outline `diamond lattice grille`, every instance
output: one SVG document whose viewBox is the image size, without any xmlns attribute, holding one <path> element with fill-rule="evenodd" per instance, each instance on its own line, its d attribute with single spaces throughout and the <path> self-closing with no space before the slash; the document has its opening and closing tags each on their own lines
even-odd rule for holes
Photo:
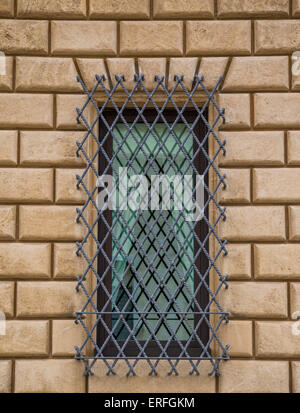
<svg viewBox="0 0 300 413">
<path fill-rule="evenodd" d="M 77 154 L 85 159 L 87 165 L 81 176 L 77 176 L 78 184 L 86 193 L 86 203 L 78 211 L 78 221 L 86 227 L 86 234 L 82 242 L 77 243 L 77 253 L 86 260 L 86 271 L 78 277 L 77 290 L 86 294 L 86 304 L 77 313 L 76 322 L 84 328 L 86 339 L 80 348 L 76 347 L 76 358 L 85 362 L 87 374 L 91 373 L 98 358 L 104 361 L 108 374 L 113 373 L 118 360 L 125 360 L 129 374 L 135 374 L 135 367 L 140 359 L 147 360 L 150 374 L 156 374 L 160 360 L 167 360 L 170 366 L 170 374 L 178 374 L 177 364 L 183 359 L 191 364 L 191 374 L 199 374 L 198 368 L 201 360 L 209 360 L 212 366 L 211 374 L 219 374 L 219 362 L 228 359 L 228 347 L 222 344 L 217 334 L 222 322 L 228 322 L 227 315 L 218 302 L 218 296 L 223 288 L 227 288 L 227 276 L 221 274 L 216 262 L 222 253 L 226 254 L 226 243 L 218 237 L 217 226 L 220 220 L 225 219 L 225 210 L 217 201 L 216 193 L 227 185 L 216 165 L 216 158 L 225 151 L 225 141 L 221 142 L 214 131 L 220 119 L 225 121 L 224 110 L 219 109 L 214 97 L 220 83 L 220 78 L 212 92 L 207 91 L 202 77 L 196 76 L 191 92 L 186 88 L 183 77 L 175 76 L 175 86 L 168 91 L 163 78 L 156 77 L 154 90 L 148 91 L 145 86 L 143 76 L 136 76 L 134 87 L 127 91 L 124 76 L 117 77 L 114 87 L 110 90 L 106 89 L 104 76 L 97 76 L 94 90 L 88 91 L 82 80 L 78 79 L 87 97 L 86 104 L 78 111 L 78 121 L 88 129 L 82 141 L 78 143 Z M 199 187 L 195 177 L 201 176 L 203 195 L 202 220 L 187 219 L 187 206 L 181 209 L 176 208 L 176 200 L 185 176 L 192 177 L 189 202 L 194 205 Z M 112 175 L 116 187 L 114 208 L 103 209 L 95 200 L 100 195 L 111 203 L 112 197 L 106 186 L 96 185 L 91 190 L 85 180 L 90 173 L 97 183 L 102 176 Z M 171 183 L 169 191 L 158 181 L 158 191 L 153 193 L 150 189 L 155 183 L 152 178 L 167 177 Z M 213 270 L 220 280 L 216 289 L 211 290 L 209 277 Z M 217 114 L 212 126 L 207 119 L 209 105 L 213 105 Z M 94 96 L 100 91 L 106 95 L 106 102 L 99 107 Z M 89 291 L 84 283 L 89 272 L 95 280 L 94 287 Z M 198 93 L 206 95 L 206 101 L 200 108 L 195 101 Z M 92 154 L 86 149 L 89 138 L 96 143 L 96 150 Z M 185 95 L 184 104 L 177 105 L 175 96 L 178 91 Z M 209 208 L 217 210 L 215 222 L 209 222 Z M 94 106 L 96 115 L 91 123 L 88 113 L 90 104 Z M 121 89 L 125 98 L 121 105 L 117 103 L 116 94 Z M 218 246 L 212 257 L 209 246 L 212 238 Z M 97 218 L 91 223 L 87 215 L 93 208 Z M 215 153 L 211 156 L 209 149 L 209 140 L 214 140 Z M 216 184 L 212 189 L 208 178 L 213 173 Z M 156 195 L 159 207 L 149 208 Z M 90 255 L 90 241 L 95 244 L 95 253 Z M 87 348 L 91 343 L 95 353 L 88 355 Z M 143 103 L 135 97 L 144 94 Z M 142 181 L 136 182 L 137 176 L 144 176 Z M 128 191 L 128 180 L 132 184 Z"/>
</svg>

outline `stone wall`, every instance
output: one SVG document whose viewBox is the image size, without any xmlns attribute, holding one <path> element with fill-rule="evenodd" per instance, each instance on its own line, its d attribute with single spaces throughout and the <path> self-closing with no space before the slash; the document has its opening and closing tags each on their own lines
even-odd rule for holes
<svg viewBox="0 0 300 413">
<path fill-rule="evenodd" d="M 300 48 L 300 0 L 5 0 L 0 0 L 0 50 L 6 54 L 6 75 L 0 75 L 0 308 L 7 316 L 7 334 L 0 337 L 0 392 L 105 392 L 109 391 L 240 392 L 300 392 L 300 337 L 292 334 L 292 314 L 300 308 L 300 77 L 292 75 L 292 53 Z M 129 83 L 137 70 L 144 73 L 150 88 L 154 73 L 165 74 L 171 84 L 174 73 L 183 74 L 190 81 L 197 70 L 204 75 L 207 86 L 211 88 L 221 74 L 225 77 L 218 97 L 221 106 L 225 106 L 227 123 L 220 131 L 220 136 L 227 139 L 227 153 L 219 165 L 227 176 L 227 189 L 222 192 L 222 203 L 228 206 L 228 218 L 220 229 L 220 235 L 229 241 L 228 256 L 221 261 L 222 270 L 230 275 L 229 289 L 221 295 L 222 304 L 230 313 L 231 322 L 220 330 L 223 341 L 231 344 L 231 361 L 222 364 L 220 378 L 208 377 L 209 365 L 203 362 L 200 377 L 189 376 L 184 364 L 179 377 L 167 377 L 163 362 L 159 377 L 145 377 L 141 362 L 137 377 L 125 378 L 121 362 L 118 376 L 107 377 L 103 364 L 98 363 L 95 376 L 86 379 L 82 362 L 74 361 L 74 347 L 83 341 L 82 329 L 74 325 L 74 311 L 80 308 L 83 297 L 75 292 L 75 274 L 82 272 L 83 264 L 75 254 L 74 241 L 82 239 L 83 227 L 75 223 L 76 207 L 84 202 L 84 194 L 75 188 L 75 173 L 85 165 L 75 154 L 77 141 L 83 135 L 76 121 L 75 110 L 84 100 L 75 75 L 80 74 L 89 88 L 93 86 L 95 73 L 124 74 Z"/>
</svg>

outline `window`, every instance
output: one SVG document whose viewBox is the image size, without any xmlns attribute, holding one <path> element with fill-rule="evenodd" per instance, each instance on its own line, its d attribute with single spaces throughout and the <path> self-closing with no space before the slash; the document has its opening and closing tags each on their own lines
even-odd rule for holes
<svg viewBox="0 0 300 413">
<path fill-rule="evenodd" d="M 86 338 L 80 347 L 76 347 L 76 359 L 84 361 L 87 375 L 92 373 L 94 364 L 100 359 L 104 361 L 108 374 L 114 373 L 114 365 L 123 359 L 128 367 L 128 374 L 135 374 L 136 363 L 141 359 L 147 360 L 151 374 L 156 374 L 160 360 L 166 360 L 170 366 L 170 374 L 178 374 L 177 366 L 183 359 L 191 365 L 191 374 L 199 374 L 198 366 L 202 360 L 209 360 L 212 366 L 211 374 L 219 374 L 219 365 L 222 360 L 228 360 L 228 346 L 222 344 L 217 334 L 222 322 L 228 322 L 228 315 L 217 300 L 222 288 L 227 288 L 227 275 L 223 275 L 218 267 L 218 259 L 222 253 L 226 254 L 226 241 L 219 238 L 217 224 L 226 217 L 224 208 L 218 202 L 217 192 L 226 186 L 225 177 L 218 169 L 216 159 L 225 153 L 225 141 L 221 141 L 214 130 L 224 116 L 224 111 L 219 108 L 214 97 L 221 78 L 211 92 L 207 90 L 201 77 L 196 76 L 192 90 L 188 92 L 182 77 L 175 76 L 175 85 L 171 90 L 167 90 L 163 77 L 156 77 L 154 90 L 146 90 L 143 76 L 135 76 L 134 88 L 127 90 L 123 76 L 116 76 L 116 82 L 111 91 L 105 87 L 104 76 L 96 76 L 96 84 L 91 92 L 79 78 L 87 99 L 82 108 L 78 110 L 78 121 L 86 127 L 87 131 L 78 146 L 77 154 L 86 161 L 86 168 L 78 178 L 78 187 L 86 192 L 86 201 L 82 208 L 78 208 L 78 222 L 84 225 L 86 233 L 82 241 L 77 243 L 77 253 L 86 260 L 86 269 L 78 278 L 77 290 L 86 295 L 86 302 L 77 314 L 76 322 L 85 330 Z M 91 274 L 92 280 L 91 289 L 85 282 Z M 209 111 L 215 115 L 208 120 Z M 88 344 L 92 344 L 93 352 L 89 350 Z"/>
<path fill-rule="evenodd" d="M 106 288 L 98 289 L 98 310 L 102 315 L 98 327 L 98 345 L 106 356 L 118 356 L 120 347 L 125 355 L 137 357 L 142 351 L 149 357 L 160 356 L 162 347 L 167 355 L 178 357 L 185 348 L 185 353 L 196 356 L 201 350 L 200 340 L 205 347 L 208 340 L 208 325 L 200 314 L 206 309 L 208 302 L 208 293 L 203 281 L 203 275 L 207 272 L 208 261 L 203 251 L 202 244 L 209 250 L 207 239 L 208 227 L 203 219 L 195 223 L 187 221 L 183 213 L 174 207 L 174 187 L 185 176 L 203 176 L 208 163 L 201 149 L 201 144 L 206 135 L 206 127 L 193 111 L 185 111 L 183 114 L 190 127 L 177 120 L 175 111 L 165 110 L 159 120 L 156 111 L 146 110 L 142 120 L 133 108 L 123 113 L 123 121 L 115 123 L 118 113 L 111 111 L 104 114 L 107 124 L 100 122 L 100 141 L 105 140 L 104 150 L 99 152 L 99 175 L 110 173 L 114 178 L 116 185 L 118 202 L 120 197 L 120 188 L 119 181 L 124 177 L 119 171 L 125 171 L 127 181 L 134 176 L 145 176 L 147 188 L 146 193 L 149 197 L 144 209 L 130 208 L 127 201 L 116 210 L 106 210 L 100 219 L 98 227 L 99 241 L 105 245 L 98 257 L 98 272 Z M 170 186 L 167 190 L 171 192 L 172 178 L 178 177 L 179 181 L 173 183 L 173 193 L 167 197 L 170 209 L 151 209 L 151 185 L 153 176 L 165 177 Z M 208 154 L 208 140 L 203 143 L 203 148 Z M 108 234 L 106 221 L 112 230 Z M 164 188 L 160 187 L 160 196 L 167 195 L 162 193 Z M 204 282 L 209 285 L 208 275 Z M 208 174 L 206 174 L 206 183 L 208 186 Z M 208 207 L 205 212 L 208 217 Z"/>
</svg>

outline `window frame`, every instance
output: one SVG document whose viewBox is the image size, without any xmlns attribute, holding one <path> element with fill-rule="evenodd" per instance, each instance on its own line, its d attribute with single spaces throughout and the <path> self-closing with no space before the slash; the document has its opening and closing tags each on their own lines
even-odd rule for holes
<svg viewBox="0 0 300 413">
<path fill-rule="evenodd" d="M 208 258 L 209 250 L 209 237 L 207 237 L 209 230 L 206 220 L 203 219 L 195 224 L 194 231 L 202 244 L 207 236 L 205 247 L 207 254 L 202 250 L 195 262 L 196 265 L 201 275 L 205 274 L 209 267 L 209 262 Z M 209 308 L 207 308 L 209 301 L 209 293 L 206 287 L 202 284 L 197 295 L 197 301 L 202 309 L 209 313 Z M 154 357 L 164 358 L 161 354 L 161 349 L 155 340 L 151 340 L 148 344 L 145 350 L 146 356 L 150 358 Z M 197 330 L 197 334 L 204 346 L 206 346 L 209 340 L 209 328 L 204 318 Z M 208 167 L 208 159 L 199 152 L 194 161 L 194 166 L 201 176 Z M 142 353 L 134 341 L 129 341 L 122 353 L 127 357 L 135 358 Z M 201 144 L 207 132 L 207 128 L 201 117 L 193 129 Z M 197 340 L 192 340 L 185 350 L 192 357 L 196 357 L 204 351 Z M 183 351 L 176 341 L 169 343 L 166 352 L 168 357 L 178 357 Z M 111 338 L 102 353 L 106 357 L 115 357 L 119 354 L 119 350 L 115 346 Z M 109 299 L 101 287 L 99 287 L 97 293 L 97 308 L 100 313 L 103 306 Z M 97 344 L 100 348 L 108 336 L 100 322 L 97 324 Z M 135 109 L 125 109 L 122 114 L 128 123 L 133 123 L 139 115 Z M 172 109 L 166 109 L 163 113 L 164 119 L 168 122 L 173 124 L 175 120 L 178 116 L 178 112 Z M 112 259 L 112 235 L 109 233 L 103 249 L 110 260 Z M 157 118 L 157 110 L 153 109 L 145 109 L 143 115 L 149 124 Z M 116 110 L 108 109 L 104 112 L 104 117 L 110 126 L 115 120 L 117 115 Z M 197 116 L 197 112 L 192 109 L 188 108 L 184 111 L 183 115 L 187 122 L 194 122 Z M 107 267 L 107 260 L 100 251 L 97 258 L 97 267 L 98 275 L 102 276 L 99 269 Z M 100 176 L 107 166 L 107 161 L 100 150 L 98 158 L 98 170 Z M 103 146 L 110 160 L 112 156 L 112 135 L 110 134 L 107 138 Z M 107 132 L 107 128 L 100 119 L 98 123 L 99 133 L 99 140 L 102 141 Z M 112 272 L 110 269 L 105 277 L 104 285 L 111 294 Z M 102 213 L 109 226 L 112 226 L 112 211 L 107 210 Z M 101 216 L 99 216 L 98 229 L 98 239 L 100 243 L 108 233 L 101 232 Z M 111 329 L 112 315 L 106 314 L 101 316 L 108 327 Z M 204 200 L 206 205 L 205 214 L 208 222 L 209 217 L 208 198 L 207 190 L 205 191 Z M 194 314 L 194 326 L 198 323 L 201 317 L 201 314 Z M 194 288 L 198 286 L 200 280 L 198 275 L 194 275 Z M 209 153 L 209 139 L 205 140 L 204 147 L 207 153 Z M 209 187 L 209 173 L 205 173 L 205 184 Z M 197 240 L 194 238 L 194 255 L 199 246 Z M 169 340 L 159 340 L 164 349 Z M 194 139 L 194 152 L 198 151 L 199 145 Z M 121 348 L 125 340 L 117 340 Z M 143 346 L 147 341 L 136 340 Z M 112 174 L 111 166 L 105 173 Z M 209 273 L 205 280 L 209 286 Z M 208 117 L 208 111 L 206 110 L 204 115 L 207 120 Z M 140 118 L 137 123 L 144 123 Z M 162 120 L 156 123 L 164 123 Z M 181 118 L 178 123 L 182 123 Z M 181 341 L 185 345 L 186 341 Z M 209 317 L 208 313 L 205 317 Z"/>
</svg>

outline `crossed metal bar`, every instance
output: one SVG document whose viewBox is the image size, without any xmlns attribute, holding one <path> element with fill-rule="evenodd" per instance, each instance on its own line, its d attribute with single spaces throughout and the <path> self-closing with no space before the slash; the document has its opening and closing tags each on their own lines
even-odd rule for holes
<svg viewBox="0 0 300 413">
<path fill-rule="evenodd" d="M 223 346 L 217 334 L 222 322 L 228 322 L 228 314 L 223 309 L 218 300 L 218 296 L 223 287 L 228 288 L 227 280 L 228 276 L 221 273 L 216 263 L 222 252 L 227 255 L 226 242 L 221 240 L 217 232 L 217 226 L 222 219 L 226 220 L 226 208 L 222 208 L 217 199 L 216 195 L 220 187 L 226 188 L 225 175 L 221 175 L 215 162 L 220 153 L 225 154 L 225 141 L 221 142 L 214 130 L 220 120 L 225 121 L 224 110 L 219 108 L 214 96 L 223 78 L 220 78 L 210 93 L 205 86 L 203 77 L 196 76 L 190 92 L 185 85 L 183 76 L 175 76 L 174 85 L 170 91 L 165 85 L 164 77 L 155 77 L 155 86 L 151 92 L 145 87 L 143 75 L 135 75 L 135 83 L 131 90 L 127 90 L 124 76 L 115 76 L 116 82 L 110 91 L 105 85 L 105 76 L 96 75 L 96 84 L 90 92 L 79 76 L 78 79 L 88 99 L 81 109 L 77 108 L 77 121 L 85 126 L 87 130 L 81 142 L 77 142 L 77 156 L 82 156 L 86 163 L 86 167 L 81 175 L 76 175 L 78 188 L 82 188 L 86 194 L 86 200 L 82 208 L 77 209 L 77 222 L 82 222 L 86 229 L 86 233 L 82 241 L 77 243 L 77 255 L 82 256 L 86 262 L 87 266 L 83 274 L 77 276 L 77 291 L 82 290 L 87 299 L 81 311 L 76 312 L 76 323 L 81 325 L 85 332 L 86 338 L 80 347 L 75 347 L 76 352 L 75 359 L 84 361 L 87 375 L 93 373 L 93 368 L 98 359 L 103 360 L 107 368 L 107 374 L 115 374 L 115 366 L 119 360 L 125 360 L 128 367 L 128 375 L 135 375 L 135 367 L 140 359 L 146 360 L 150 369 L 149 374 L 158 374 L 157 369 L 160 360 L 167 360 L 170 366 L 169 374 L 178 374 L 177 364 L 182 360 L 188 361 L 192 368 L 190 374 L 199 374 L 199 363 L 208 359 L 212 366 L 211 374 L 220 375 L 219 363 L 229 359 L 228 351 L 229 345 Z M 98 191 L 97 185 L 90 191 L 84 180 L 89 173 L 95 174 L 96 181 L 100 174 L 95 165 L 100 153 L 107 163 L 103 175 L 112 170 L 118 176 L 114 163 L 120 153 L 124 157 L 129 168 L 138 175 L 134 162 L 139 153 L 147 160 L 143 170 L 145 175 L 152 169 L 158 173 L 155 156 L 149 158 L 143 147 L 149 136 L 156 138 L 155 152 L 164 154 L 167 167 L 164 174 L 171 170 L 178 171 L 175 161 L 178 154 L 182 154 L 189 163 L 182 176 L 191 168 L 196 172 L 194 161 L 200 153 L 206 158 L 207 165 L 203 175 L 207 176 L 210 171 L 214 172 L 217 178 L 216 186 L 212 190 L 204 181 L 204 189 L 207 195 L 204 211 L 212 202 L 219 215 L 212 224 L 204 213 L 203 219 L 208 229 L 204 241 L 200 240 L 195 230 L 195 223 L 185 222 L 189 231 L 183 243 L 174 229 L 182 216 L 180 212 L 172 225 L 165 218 L 166 232 L 159 227 L 163 235 L 160 240 L 157 236 L 154 255 L 150 260 L 143 246 L 150 236 L 155 237 L 159 220 L 164 217 L 163 211 L 155 211 L 151 225 L 141 213 L 137 215 L 144 223 L 138 222 L 141 232 L 137 237 L 133 231 L 134 226 L 124 218 L 122 210 L 118 209 L 111 224 L 107 220 L 94 199 Z M 193 257 L 185 253 L 188 264 L 184 274 L 180 273 L 177 265 L 191 235 L 197 244 L 197 250 Z M 118 273 L 116 266 L 116 259 L 120 253 L 126 257 L 127 265 L 123 271 L 125 275 L 129 269 L 135 282 L 133 290 L 129 290 L 128 285 Z M 121 243 L 113 233 L 117 222 L 121 222 L 127 231 L 125 240 Z M 201 288 L 206 288 L 209 299 L 205 309 L 201 307 L 196 297 Z M 123 114 L 129 103 L 135 110 L 137 115 L 133 123 L 129 124 Z M 193 128 L 200 120 L 205 124 L 207 133 L 200 141 Z M 210 290 L 208 278 L 213 269 L 219 277 L 219 283 L 215 291 Z M 208 263 L 206 271 L 202 274 L 195 263 L 200 254 L 204 254 Z M 145 348 L 153 340 L 161 352 L 159 356 L 148 356 Z M 164 112 L 168 104 L 172 104 L 176 120 L 171 124 L 165 119 Z M 112 156 L 108 156 L 104 145 L 110 135 L 117 146 Z M 164 148 L 170 136 L 178 146 L 177 153 L 170 155 Z M 205 116 L 209 103 L 213 105 L 217 115 L 211 126 Z M 211 135 L 217 145 L 215 153 L 211 157 L 204 146 Z M 105 112 L 110 103 L 114 109 L 116 114 L 113 124 L 109 125 L 105 117 Z M 135 151 L 128 156 L 124 148 L 128 136 L 133 138 L 136 144 Z M 121 288 L 127 300 L 121 309 L 114 299 L 115 293 Z M 191 104 L 196 116 L 192 125 L 185 119 L 184 110 Z M 109 258 L 104 247 L 110 235 L 117 251 Z M 91 292 L 87 290 L 84 282 L 89 272 L 95 277 L 96 285 Z M 204 344 L 199 333 L 199 328 L 202 323 L 206 323 L 209 333 L 209 340 Z M 109 292 L 105 283 L 105 278 L 110 271 L 118 284 Z M 191 156 L 186 152 L 185 145 L 190 136 L 197 145 L 197 149 Z M 150 125 L 144 114 L 149 104 L 158 114 Z M 145 326 L 149 337 L 141 343 L 137 337 L 137 326 Z M 171 259 L 168 253 L 170 237 L 179 244 L 179 249 Z M 131 341 L 138 347 L 138 353 L 135 357 L 126 355 L 125 348 Z M 211 236 L 219 247 L 214 257 L 209 252 L 206 246 Z M 95 132 L 99 122 L 103 122 L 107 131 L 101 142 Z M 186 102 L 180 108 L 176 103 L 175 94 L 180 89 L 186 96 Z M 89 138 L 95 140 L 97 149 L 90 157 L 85 147 Z M 208 96 L 205 103 L 200 109 L 193 98 L 199 92 Z M 180 347 L 180 353 L 177 357 L 168 355 L 168 347 L 175 342 Z M 95 333 L 101 327 L 108 337 L 100 345 L 95 339 Z M 138 306 L 136 296 L 140 289 L 148 301 L 142 309 Z M 130 238 L 134 241 L 135 251 L 129 255 L 124 248 L 124 242 Z M 165 127 L 166 133 L 161 141 L 157 138 L 155 128 L 161 122 Z M 121 324 L 126 330 L 129 336 L 123 342 L 119 342 L 117 331 Z M 105 228 L 107 235 L 100 241 L 96 234 L 100 219 Z M 188 134 L 183 138 L 176 135 L 175 128 L 178 123 L 183 124 Z M 115 102 L 114 95 L 121 88 L 126 98 L 121 106 Z M 97 295 L 100 290 L 106 294 L 106 303 L 99 309 L 97 305 Z M 178 337 L 178 330 L 182 325 L 191 336 L 185 342 Z M 101 90 L 106 97 L 105 103 L 99 108 L 94 95 Z M 89 125 L 87 112 L 91 103 L 96 111 L 96 118 Z M 113 356 L 105 356 L 105 348 L 110 341 L 118 353 Z M 198 283 L 193 292 L 187 283 L 191 270 Z M 190 354 L 189 347 L 192 340 L 197 342 L 200 353 L 196 356 Z M 87 216 L 89 207 L 94 208 L 97 213 L 95 221 L 90 225 Z M 96 244 L 96 251 L 91 258 L 85 248 L 90 240 Z M 182 291 L 186 291 L 185 300 L 189 303 L 185 309 L 176 299 Z M 120 122 L 126 127 L 126 133 L 118 140 L 115 135 Z M 168 331 L 167 341 L 161 342 L 157 336 L 162 326 Z M 169 300 L 165 308 L 161 308 L 156 301 L 162 293 Z M 145 101 L 143 105 L 137 105 L 134 97 L 137 92 L 145 94 Z M 135 128 L 138 122 L 142 122 L 148 130 L 141 137 Z M 154 97 L 157 92 L 163 92 L 165 99 L 164 104 L 157 104 Z M 159 273 L 155 263 L 158 257 L 166 268 L 163 274 Z M 117 321 L 114 325 L 106 325 L 105 315 L 114 316 Z M 97 259 L 100 253 L 105 260 L 105 268 L 97 268 Z M 157 283 L 155 290 L 149 292 L 147 276 Z M 142 274 L 138 274 L 136 262 L 137 258 L 146 268 Z M 90 341 L 94 349 L 94 356 L 86 355 L 85 350 Z M 175 291 L 170 291 L 168 284 L 170 277 L 177 282 Z M 210 348 L 213 342 L 219 349 L 219 355 L 211 355 Z M 173 328 L 168 321 L 171 315 L 176 316 L 177 327 Z M 187 320 L 192 315 L 200 317 L 194 325 Z M 157 322 L 154 326 L 149 324 L 149 316 L 157 317 Z M 128 324 L 129 315 L 134 316 L 136 322 L 134 326 Z M 210 319 L 212 315 L 220 317 L 214 326 Z M 94 315 L 96 319 L 90 327 L 87 320 Z M 212 304 L 216 307 L 216 311 L 209 311 Z M 132 311 L 122 311 L 130 306 Z M 173 276 L 176 272 L 179 282 Z M 139 237 L 143 232 L 144 238 Z"/>
</svg>

